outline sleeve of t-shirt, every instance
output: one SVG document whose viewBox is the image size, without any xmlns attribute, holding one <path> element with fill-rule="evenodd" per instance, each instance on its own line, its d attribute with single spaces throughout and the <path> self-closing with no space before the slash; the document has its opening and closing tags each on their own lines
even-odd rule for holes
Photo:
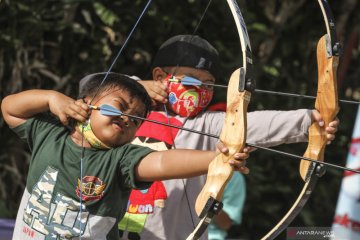
<svg viewBox="0 0 360 240">
<path fill-rule="evenodd" d="M 47 131 L 50 131 L 56 127 L 59 127 L 59 122 L 55 117 L 50 114 L 46 113 L 42 113 L 35 116 L 27 120 L 23 123 L 20 125 L 12 129 L 19 137 L 19 138 L 28 143 L 30 150 L 32 150 L 37 138 L 41 138 L 44 133 L 45 135 Z"/>
<path fill-rule="evenodd" d="M 302 142 L 308 142 L 308 129 L 311 124 L 311 110 L 303 109 L 298 110 L 288 111 L 258 111 L 247 113 L 247 142 L 259 145 L 265 147 L 278 146 L 276 145 Z M 210 133 L 219 135 L 224 124 L 225 114 L 224 112 L 209 112 L 200 116 L 205 119 L 203 120 L 205 127 L 204 127 Z"/>
<path fill-rule="evenodd" d="M 266 147 L 274 146 L 282 144 L 287 144 L 291 143 L 304 142 L 308 142 L 308 129 L 311 124 L 311 110 L 301 109 L 302 110 L 286 111 L 258 111 L 249 113 L 248 116 L 247 142 Z"/>
<path fill-rule="evenodd" d="M 122 153 L 120 157 L 119 171 L 121 174 L 121 185 L 127 188 L 140 189 L 145 189 L 149 188 L 152 182 L 147 182 L 137 181 L 135 178 L 135 168 L 138 163 L 147 155 L 155 150 L 149 149 L 151 148 L 136 145 L 132 144 L 128 144 L 123 146 L 124 149 Z"/>
</svg>

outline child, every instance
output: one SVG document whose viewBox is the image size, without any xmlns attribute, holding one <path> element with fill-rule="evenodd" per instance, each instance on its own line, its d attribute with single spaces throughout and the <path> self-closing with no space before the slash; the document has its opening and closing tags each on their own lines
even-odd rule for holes
<svg viewBox="0 0 360 240">
<path fill-rule="evenodd" d="M 58 92 L 46 90 L 31 90 L 8 96 L 3 101 L 1 107 L 3 116 L 8 125 L 23 139 L 28 142 L 32 155 L 26 187 L 18 212 L 13 239 L 72 239 L 81 235 L 81 239 L 118 239 L 117 223 L 124 214 L 131 188 L 141 189 L 149 187 L 154 180 L 191 177 L 206 173 L 209 162 L 217 155 L 215 151 L 175 150 L 156 152 L 148 148 L 127 144 L 132 141 L 141 121 L 123 116 L 106 116 L 95 110 L 90 110 L 89 105 L 101 106 L 107 104 L 127 114 L 146 117 L 149 111 L 150 99 L 145 90 L 140 84 L 123 75 L 111 73 L 101 86 L 89 85 L 84 92 L 85 99 L 76 101 Z M 247 172 L 243 159 L 248 157 L 247 153 L 236 153 L 230 163 L 237 169 Z M 68 124 L 69 117 L 79 122 L 69 129 L 60 124 Z M 96 74 L 91 77 L 98 82 L 104 78 L 104 74 Z M 222 153 L 228 150 L 220 146 Z M 53 114 L 44 113 L 49 111 Z"/>
<path fill-rule="evenodd" d="M 162 104 L 158 104 L 158 110 L 151 113 L 148 118 L 155 120 L 218 135 L 222 129 L 225 113 L 204 111 L 207 105 L 212 99 L 213 88 L 208 86 L 184 86 L 179 82 L 183 77 L 188 76 L 195 78 L 205 83 L 214 83 L 220 72 L 218 52 L 210 43 L 198 36 L 188 35 L 179 35 L 171 38 L 162 44 L 153 61 L 152 76 L 153 81 L 139 81 L 147 90 L 152 99 L 166 104 L 166 113 Z M 124 239 L 164 239 L 183 240 L 192 232 L 199 219 L 194 209 L 195 201 L 205 182 L 206 176 L 201 176 L 196 178 L 161 181 L 160 187 L 146 191 L 133 191 L 130 197 L 128 210 L 124 219 L 119 223 L 120 233 Z M 317 121 L 322 124 L 319 112 L 303 109 L 295 111 L 261 111 L 248 114 L 248 131 L 247 142 L 265 146 L 273 146 L 285 143 L 306 142 L 308 129 L 312 121 Z M 134 143 L 158 149 L 177 148 L 186 148 L 206 150 L 212 149 L 217 140 L 213 138 L 181 130 L 164 127 L 146 122 L 138 131 Z M 219 215 L 222 219 L 217 221 L 216 215 L 213 222 L 222 222 L 223 226 L 209 226 L 215 230 L 216 238 L 220 239 L 226 237 L 226 229 L 233 223 L 240 223 L 241 211 L 244 200 L 244 179 L 240 174 L 236 174 L 228 185 L 237 191 L 229 192 L 227 186 L 224 193 L 233 203 L 225 202 L 223 210 Z M 329 142 L 333 139 L 339 121 L 333 121 L 327 129 Z M 241 187 L 234 187 L 235 182 L 240 183 Z M 202 239 L 207 239 L 207 235 L 203 234 Z"/>
</svg>

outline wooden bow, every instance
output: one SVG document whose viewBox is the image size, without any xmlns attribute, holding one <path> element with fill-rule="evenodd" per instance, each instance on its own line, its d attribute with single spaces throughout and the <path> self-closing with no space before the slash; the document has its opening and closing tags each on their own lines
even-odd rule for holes
<svg viewBox="0 0 360 240">
<path fill-rule="evenodd" d="M 317 47 L 318 79 L 318 87 L 315 105 L 315 109 L 320 113 L 324 121 L 324 126 L 320 127 L 316 121 L 309 127 L 309 142 L 304 156 L 315 160 L 324 161 L 324 152 L 327 141 L 325 128 L 336 116 L 339 110 L 338 104 L 337 85 L 337 80 L 336 76 L 340 52 L 340 45 L 336 40 L 335 22 L 330 8 L 326 0 L 318 0 L 321 9 L 324 17 L 327 33 L 319 41 Z M 281 233 L 292 221 L 299 213 L 309 198 L 315 186 L 318 179 L 325 173 L 325 169 L 323 165 L 316 163 L 302 160 L 300 164 L 300 174 L 305 183 L 304 187 L 292 207 L 275 227 L 265 235 L 262 239 L 273 239 Z"/>
<path fill-rule="evenodd" d="M 229 154 L 220 154 L 210 163 L 206 182 L 196 201 L 195 208 L 196 212 L 201 219 L 195 230 L 191 233 L 187 239 L 198 239 L 206 229 L 212 218 L 216 214 L 221 210 L 222 206 L 221 200 L 225 186 L 232 176 L 234 169 L 229 165 L 228 161 L 232 158 L 235 153 L 242 151 L 246 144 L 247 116 L 247 109 L 251 96 L 251 92 L 255 87 L 251 79 L 252 59 L 251 48 L 246 26 L 236 1 L 229 0 L 227 1 L 233 15 L 238 30 L 243 56 L 243 67 L 240 68 L 233 72 L 229 81 L 227 95 L 227 107 L 224 125 L 219 139 L 229 148 Z"/>
</svg>

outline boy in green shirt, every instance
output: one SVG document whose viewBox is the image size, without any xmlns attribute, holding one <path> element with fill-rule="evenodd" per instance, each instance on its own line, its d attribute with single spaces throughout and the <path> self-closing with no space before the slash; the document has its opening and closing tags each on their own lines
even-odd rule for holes
<svg viewBox="0 0 360 240">
<path fill-rule="evenodd" d="M 13 239 L 59 239 L 79 237 L 83 239 L 118 239 L 117 223 L 125 213 L 128 197 L 132 188 L 140 189 L 150 187 L 151 181 L 167 179 L 191 177 L 206 173 L 208 165 L 218 152 L 189 150 L 181 149 L 155 152 L 151 149 L 130 144 L 142 121 L 124 116 L 109 116 L 91 109 L 89 105 L 100 106 L 106 104 L 132 116 L 147 117 L 151 100 L 142 86 L 126 76 L 111 72 L 104 83 L 99 86 L 88 86 L 84 93 L 85 98 L 77 101 L 57 92 L 48 90 L 30 90 L 4 97 L 1 107 L 3 116 L 8 125 L 24 140 L 28 142 L 32 155 L 26 187 L 19 209 L 14 232 Z M 244 153 L 237 153 L 229 163 L 242 172 L 247 174 L 248 170 L 244 165 L 248 149 L 244 148 Z M 68 127 L 69 119 L 74 119 L 79 122 Z M 94 74 L 93 78 L 103 79 L 105 74 Z M 226 153 L 227 149 L 220 146 L 221 152 Z M 49 110 L 53 114 L 46 114 Z"/>
</svg>

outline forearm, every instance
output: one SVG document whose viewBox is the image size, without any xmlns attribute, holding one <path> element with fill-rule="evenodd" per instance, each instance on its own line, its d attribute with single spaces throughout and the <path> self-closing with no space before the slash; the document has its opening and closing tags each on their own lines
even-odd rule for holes
<svg viewBox="0 0 360 240">
<path fill-rule="evenodd" d="M 253 112 L 248 114 L 248 123 L 247 142 L 269 147 L 287 143 L 306 142 L 308 135 L 308 129 L 311 123 L 311 110 L 301 109 L 303 110 L 289 111 L 261 111 Z"/>
<path fill-rule="evenodd" d="M 14 127 L 20 124 L 35 115 L 41 112 L 49 111 L 49 101 L 52 96 L 57 92 L 49 90 L 29 90 L 8 96 L 3 99 L 1 106 L 2 113 L 5 120 L 10 127 Z"/>
<path fill-rule="evenodd" d="M 211 160 L 215 158 L 216 154 L 214 151 L 204 151 L 181 149 L 172 150 L 155 152 L 148 155 L 137 165 L 136 172 L 136 176 L 137 180 L 144 181 L 151 181 L 172 179 L 179 178 L 187 178 L 201 175 L 207 173 L 208 166 Z"/>
</svg>

